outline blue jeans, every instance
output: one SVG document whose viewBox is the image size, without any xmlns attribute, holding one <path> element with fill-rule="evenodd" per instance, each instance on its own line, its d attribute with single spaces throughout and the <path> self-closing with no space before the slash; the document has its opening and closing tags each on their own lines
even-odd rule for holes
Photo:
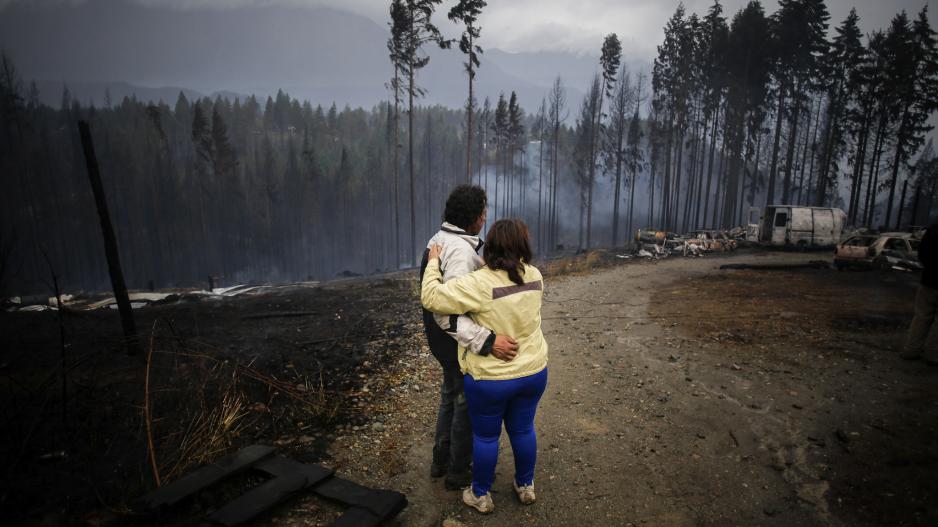
<svg viewBox="0 0 938 527">
<path fill-rule="evenodd" d="M 474 380 L 471 375 L 465 375 L 464 386 L 473 433 L 473 475 L 472 488 L 476 496 L 484 496 L 493 484 L 498 455 L 499 439 L 503 422 L 508 435 L 515 461 L 515 483 L 520 486 L 533 484 L 537 450 L 534 419 L 538 403 L 545 390 L 547 381 L 547 368 L 540 372 L 523 378 L 507 380 Z"/>
</svg>

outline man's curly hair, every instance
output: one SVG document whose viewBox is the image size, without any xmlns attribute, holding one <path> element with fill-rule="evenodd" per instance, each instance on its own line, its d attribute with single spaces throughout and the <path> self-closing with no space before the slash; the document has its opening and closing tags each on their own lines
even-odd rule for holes
<svg viewBox="0 0 938 527">
<path fill-rule="evenodd" d="M 464 230 L 468 230 L 484 211 L 487 204 L 487 198 L 485 192 L 481 187 L 473 185 L 459 185 L 450 194 L 445 205 L 444 220 L 449 223 Z"/>
</svg>

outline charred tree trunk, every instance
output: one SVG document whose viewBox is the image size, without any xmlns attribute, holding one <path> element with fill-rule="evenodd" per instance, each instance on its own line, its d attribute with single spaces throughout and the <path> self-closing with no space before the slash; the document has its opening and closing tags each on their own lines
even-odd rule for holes
<svg viewBox="0 0 938 527">
<path fill-rule="evenodd" d="M 719 160 L 720 160 L 720 167 L 716 174 L 717 182 L 715 192 L 713 214 L 711 225 L 711 227 L 717 228 L 718 223 L 718 218 L 721 212 L 720 208 L 722 192 L 720 191 L 725 187 L 726 167 L 726 157 L 727 135 L 728 130 L 725 128 L 724 139 L 721 145 Z"/>
<path fill-rule="evenodd" d="M 707 175 L 707 180 L 706 191 L 702 199 L 704 206 L 701 221 L 706 224 L 707 222 L 710 200 L 713 169 L 715 151 L 716 137 L 719 121 L 719 104 L 715 110 L 713 124 L 711 132 L 711 139 Z"/>
<path fill-rule="evenodd" d="M 537 229 L 537 245 L 538 251 L 542 251 L 544 242 L 544 231 L 542 219 L 543 193 L 543 147 L 544 139 L 542 136 L 539 141 L 538 164 L 538 177 L 539 181 L 538 196 Z"/>
<path fill-rule="evenodd" d="M 766 201 L 766 205 L 772 205 L 775 198 L 775 190 L 777 175 L 778 157 L 780 146 L 781 128 L 783 117 L 783 113 L 785 94 L 785 86 L 780 86 L 778 98 L 774 138 Z"/>
<path fill-rule="evenodd" d="M 906 179 L 903 185 L 899 204 L 898 213 L 895 226 L 895 229 L 898 230 L 901 228 L 901 221 L 904 210 L 905 203 L 908 184 L 908 179 Z"/>
<path fill-rule="evenodd" d="M 874 217 L 878 181 L 880 159 L 885 139 L 886 118 L 885 115 L 881 119 L 876 138 L 872 157 L 870 161 L 870 182 L 867 191 L 867 201 L 865 213 L 865 224 L 870 227 Z"/>
<path fill-rule="evenodd" d="M 782 200 L 784 204 L 789 204 L 792 200 L 792 174 L 794 167 L 794 156 L 798 135 L 798 127 L 801 111 L 801 98 L 796 96 L 795 99 L 795 106 L 790 121 L 789 138 L 787 148 L 785 174 L 783 182 L 783 189 Z"/>
<path fill-rule="evenodd" d="M 126 351 L 130 356 L 137 352 L 137 337 L 133 315 L 121 267 L 116 238 L 110 218 L 107 203 L 95 153 L 88 123 L 84 121 L 79 121 L 78 125 L 89 177 L 101 225 L 106 257 L 112 286 L 119 309 L 124 335 L 127 340 L 126 345 Z"/>
<path fill-rule="evenodd" d="M 862 188 L 863 167 L 865 162 L 866 143 L 868 142 L 867 129 L 865 128 L 861 130 L 857 144 L 857 150 L 853 165 L 853 172 L 849 208 L 849 217 L 851 224 L 855 224 L 857 216 Z"/>
</svg>

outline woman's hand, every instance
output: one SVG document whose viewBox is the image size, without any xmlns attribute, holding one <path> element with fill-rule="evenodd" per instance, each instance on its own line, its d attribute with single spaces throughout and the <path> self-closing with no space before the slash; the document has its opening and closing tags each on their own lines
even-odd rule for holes
<svg viewBox="0 0 938 527">
<path fill-rule="evenodd" d="M 428 262 L 439 258 L 442 252 L 443 248 L 441 244 L 435 244 L 430 247 L 428 257 Z"/>
</svg>

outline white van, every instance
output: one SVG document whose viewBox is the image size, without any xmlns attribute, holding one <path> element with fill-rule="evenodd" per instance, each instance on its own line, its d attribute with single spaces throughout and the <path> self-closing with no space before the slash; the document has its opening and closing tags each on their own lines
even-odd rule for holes
<svg viewBox="0 0 938 527">
<path fill-rule="evenodd" d="M 804 249 L 812 247 L 833 247 L 840 241 L 847 216 L 840 208 L 808 207 L 789 205 L 771 205 L 767 206 L 759 224 L 758 242 L 763 245 L 778 246 L 788 246 Z"/>
</svg>

